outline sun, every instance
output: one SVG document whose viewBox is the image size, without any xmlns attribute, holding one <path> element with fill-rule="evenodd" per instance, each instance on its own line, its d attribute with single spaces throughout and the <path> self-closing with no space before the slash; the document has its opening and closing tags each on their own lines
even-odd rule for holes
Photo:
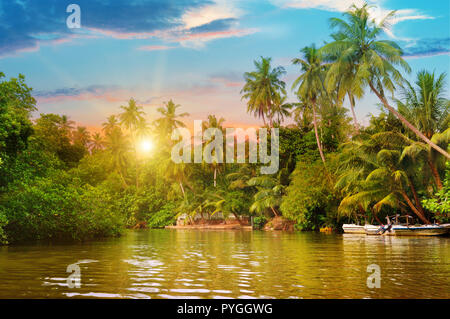
<svg viewBox="0 0 450 319">
<path fill-rule="evenodd" d="M 141 151 L 146 153 L 150 152 L 153 148 L 154 146 L 152 142 L 153 141 L 147 140 L 142 140 L 140 143 L 140 149 Z"/>
</svg>

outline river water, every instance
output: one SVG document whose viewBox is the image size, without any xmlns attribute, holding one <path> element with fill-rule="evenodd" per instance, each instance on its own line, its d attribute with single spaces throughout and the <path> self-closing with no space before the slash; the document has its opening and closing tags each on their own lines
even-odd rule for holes
<svg viewBox="0 0 450 319">
<path fill-rule="evenodd" d="M 41 244 L 6 246 L 0 248 L 0 298 L 216 298 L 450 298 L 450 238 L 400 237 L 306 233 L 230 231 L 168 230 L 128 231 L 123 237 L 76 244 Z M 380 288 L 368 288 L 367 279 L 372 273 L 367 271 L 367 266 L 377 264 L 380 270 Z M 72 286 L 78 281 L 68 280 L 67 266 L 77 263 L 80 273 L 80 288 Z"/>
</svg>

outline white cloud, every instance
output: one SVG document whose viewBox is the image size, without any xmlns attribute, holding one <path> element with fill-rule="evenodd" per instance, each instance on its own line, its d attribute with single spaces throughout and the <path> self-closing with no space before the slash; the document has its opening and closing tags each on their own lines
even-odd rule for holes
<svg viewBox="0 0 450 319">
<path fill-rule="evenodd" d="M 235 6 L 235 1 L 225 0 L 215 0 L 215 4 L 208 5 L 198 8 L 190 10 L 183 14 L 181 18 L 184 25 L 184 28 L 188 29 L 196 27 L 212 22 L 212 21 L 221 19 L 238 18 L 242 15 L 243 11 Z"/>
<path fill-rule="evenodd" d="M 328 11 L 332 11 L 343 12 L 350 8 L 353 4 L 360 6 L 367 2 L 370 5 L 375 5 L 370 10 L 371 15 L 378 21 L 382 19 L 392 10 L 385 7 L 384 4 L 385 0 L 366 0 L 368 1 L 360 0 L 271 0 L 273 4 L 283 8 L 310 9 L 318 9 Z M 398 23 L 409 20 L 419 20 L 434 19 L 434 17 L 423 14 L 416 9 L 409 8 L 407 9 L 403 9 L 397 10 L 395 15 L 391 22 L 391 27 Z M 386 34 L 392 38 L 405 41 L 411 41 L 415 39 L 407 38 L 400 38 L 395 35 L 391 29 L 386 31 Z"/>
<path fill-rule="evenodd" d="M 324 10 L 329 11 L 338 11 L 342 12 L 346 10 L 353 4 L 360 6 L 366 2 L 363 0 L 272 0 L 272 3 L 283 8 L 289 8 L 308 9 L 315 8 Z M 381 2 L 381 0 L 372 0 L 368 1 L 371 4 L 377 4 Z"/>
</svg>

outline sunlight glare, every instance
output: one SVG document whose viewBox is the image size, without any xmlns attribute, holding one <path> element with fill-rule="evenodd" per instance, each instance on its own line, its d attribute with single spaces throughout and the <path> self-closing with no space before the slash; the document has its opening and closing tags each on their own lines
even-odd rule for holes
<svg viewBox="0 0 450 319">
<path fill-rule="evenodd" d="M 154 145 L 153 144 L 150 140 L 143 140 L 142 142 L 141 140 L 140 147 L 141 151 L 142 151 L 146 153 L 150 152 L 153 148 Z"/>
</svg>

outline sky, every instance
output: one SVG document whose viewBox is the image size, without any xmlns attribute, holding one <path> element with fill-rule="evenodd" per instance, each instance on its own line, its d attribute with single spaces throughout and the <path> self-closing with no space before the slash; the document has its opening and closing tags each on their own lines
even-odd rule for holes
<svg viewBox="0 0 450 319">
<path fill-rule="evenodd" d="M 299 56 L 301 47 L 315 43 L 318 47 L 330 39 L 331 30 L 328 22 L 331 17 L 339 17 L 353 3 L 360 4 L 362 0 L 177 0 L 0 0 L 0 70 L 9 78 L 23 73 L 37 100 L 38 113 L 66 114 L 79 125 L 97 130 L 108 116 L 120 112 L 119 107 L 126 104 L 130 98 L 135 98 L 144 109 L 150 121 L 157 117 L 156 109 L 171 99 L 182 106 L 180 111 L 190 113 L 187 125 L 194 120 L 206 119 L 208 114 L 224 117 L 226 126 L 245 127 L 262 124 L 260 120 L 246 113 L 246 102 L 241 99 L 240 91 L 244 83 L 243 73 L 254 69 L 253 61 L 261 56 L 271 57 L 273 66 L 284 66 L 287 72 L 284 78 L 291 102 L 296 99 L 290 88 L 301 70 L 290 63 L 292 59 Z M 410 81 L 422 69 L 450 73 L 450 0 L 368 0 L 375 6 L 372 10 L 373 17 L 380 18 L 391 10 L 397 10 L 391 29 L 383 34 L 383 38 L 397 41 L 403 48 L 413 73 L 404 76 Z M 366 96 L 355 105 L 358 121 L 368 124 L 368 113 L 378 113 L 377 99 L 367 90 Z M 73 12 L 65 12 L 70 3 L 80 7 L 80 28 L 68 28 L 67 19 Z"/>
</svg>

